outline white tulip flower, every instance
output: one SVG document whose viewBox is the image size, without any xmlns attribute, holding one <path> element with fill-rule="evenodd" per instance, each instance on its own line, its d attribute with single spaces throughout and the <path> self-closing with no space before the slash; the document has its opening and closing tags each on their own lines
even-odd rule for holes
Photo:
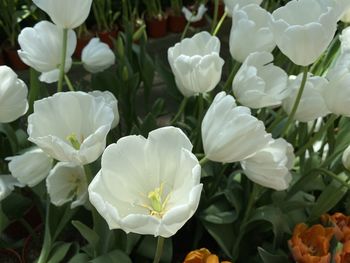
<svg viewBox="0 0 350 263">
<path fill-rule="evenodd" d="M 239 8 L 242 8 L 247 5 L 251 4 L 255 4 L 260 5 L 262 2 L 262 0 L 224 0 L 225 7 L 225 11 L 230 15 L 228 16 L 232 16 L 232 14 L 237 5 L 238 5 Z"/>
<path fill-rule="evenodd" d="M 35 148 L 28 151 L 21 155 L 9 157 L 5 158 L 10 161 L 8 166 L 11 173 L 13 177 L 17 179 L 21 184 L 26 185 L 32 187 L 36 185 L 46 178 L 50 171 L 53 163 L 53 159 L 45 153 L 39 148 Z"/>
<path fill-rule="evenodd" d="M 350 53 L 350 26 L 342 30 L 341 35 L 339 37 L 340 43 L 341 41 L 341 52 L 343 53 L 348 52 L 346 53 Z"/>
<path fill-rule="evenodd" d="M 343 14 L 341 18 L 341 21 L 345 23 L 350 23 L 350 9 L 346 10 Z"/>
<path fill-rule="evenodd" d="M 62 28 L 74 29 L 82 24 L 87 18 L 90 12 L 92 0 L 33 0 L 34 4 L 47 13 L 55 24 Z"/>
<path fill-rule="evenodd" d="M 294 161 L 295 157 L 293 152 L 293 148 L 291 144 L 287 143 L 284 139 L 281 138 L 276 140 L 271 141 L 268 145 L 251 157 L 245 160 L 241 161 L 242 168 L 247 177 L 254 182 L 265 187 L 271 188 L 279 191 L 287 189 L 292 179 L 292 177 L 289 171 L 293 166 Z"/>
<path fill-rule="evenodd" d="M 111 128 L 115 128 L 118 124 L 120 119 L 118 108 L 118 101 L 116 98 L 112 93 L 108 91 L 104 91 L 94 90 L 94 91 L 87 93 L 95 97 L 102 97 L 105 101 L 112 109 L 114 114 L 114 118 Z"/>
<path fill-rule="evenodd" d="M 14 189 L 15 186 L 19 187 L 23 187 L 25 185 L 23 185 L 16 179 L 13 176 L 9 175 L 0 175 L 0 201 L 1 201 L 11 194 Z"/>
<path fill-rule="evenodd" d="M 284 70 L 272 64 L 273 56 L 271 53 L 263 52 L 256 52 L 250 54 L 244 62 L 240 69 L 235 76 L 232 84 L 232 88 L 236 99 L 243 105 L 255 109 L 272 106 L 277 106 L 281 105 L 283 99 L 285 99 L 290 93 L 287 85 L 288 77 Z"/>
<path fill-rule="evenodd" d="M 242 62 L 248 57 L 248 55 L 254 52 L 260 52 L 264 51 L 268 52 L 272 52 L 276 45 L 273 34 L 268 26 L 272 16 L 267 11 L 256 4 L 251 4 L 239 9 L 235 9 L 233 12 L 232 24 L 229 43 L 231 56 L 237 61 Z"/>
<path fill-rule="evenodd" d="M 59 75 L 59 67 L 61 63 L 62 45 L 63 32 L 62 32 L 61 28 L 47 21 L 41 21 L 32 28 L 31 27 L 27 27 L 22 30 L 18 37 L 18 41 L 21 49 L 17 51 L 20 57 L 23 62 L 36 70 L 42 73 L 39 78 L 41 82 L 52 83 L 58 81 Z M 69 29 L 68 33 L 67 48 L 65 68 L 65 72 L 68 72 L 72 63 L 72 59 L 71 57 L 75 49 L 77 41 L 75 32 Z"/>
<path fill-rule="evenodd" d="M 334 60 L 332 64 L 328 69 L 326 74 L 326 78 L 331 81 L 332 80 L 338 79 L 342 77 L 344 74 L 349 73 L 350 73 L 350 52 L 341 52 L 338 57 Z"/>
<path fill-rule="evenodd" d="M 343 153 L 342 158 L 342 162 L 344 166 L 347 170 L 350 170 L 350 144 L 345 150 Z"/>
<path fill-rule="evenodd" d="M 330 112 L 337 115 L 342 115 L 350 118 L 350 106 L 349 108 L 350 102 L 350 72 L 346 72 L 345 74 L 339 75 L 335 78 L 330 79 L 328 86 L 325 89 L 323 93 L 326 104 Z"/>
<path fill-rule="evenodd" d="M 192 23 L 200 21 L 203 17 L 207 10 L 207 9 L 204 4 L 200 4 L 197 11 L 196 11 L 194 15 L 193 12 L 184 6 L 182 7 L 182 11 L 185 17 L 188 22 L 192 22 Z"/>
<path fill-rule="evenodd" d="M 10 68 L 6 66 L 0 66 L 0 123 L 6 123 L 11 122 L 15 120 L 26 113 L 28 109 L 28 105 L 27 98 L 28 90 L 26 85 L 23 81 L 19 79 L 14 71 Z"/>
<path fill-rule="evenodd" d="M 213 90 L 219 82 L 221 78 L 222 68 L 224 61 L 219 55 L 220 49 L 220 42 L 218 38 L 210 35 L 208 32 L 199 32 L 191 38 L 187 38 L 178 43 L 174 46 L 168 49 L 168 60 L 175 78 L 177 86 L 184 96 L 188 97 Z"/>
<path fill-rule="evenodd" d="M 307 78 L 303 93 L 300 100 L 298 107 L 294 116 L 294 119 L 302 122 L 306 122 L 315 120 L 320 117 L 323 117 L 330 113 L 327 107 L 325 100 L 323 96 L 323 92 L 327 89 L 328 82 L 326 78 L 317 76 L 313 76 L 309 74 Z M 287 114 L 291 113 L 295 100 L 299 91 L 300 86 L 302 79 L 302 74 L 299 74 L 297 77 L 293 76 L 290 77 L 288 87 L 291 93 L 283 102 L 282 105 Z"/>
<path fill-rule="evenodd" d="M 216 162 L 229 163 L 240 161 L 247 158 L 263 148 L 271 139 L 271 135 L 266 133 L 265 128 L 263 123 L 251 115 L 250 109 L 243 106 L 237 106 L 233 97 L 224 92 L 220 92 L 216 96 L 204 117 L 201 128 L 202 134 L 203 146 L 206 158 Z"/>
<path fill-rule="evenodd" d="M 133 135 L 120 138 L 116 144 L 112 144 L 107 147 L 102 156 L 101 170 L 94 178 L 89 186 L 89 197 L 92 204 L 107 222 L 110 229 L 120 228 L 129 233 L 147 234 L 156 236 L 169 237 L 175 234 L 195 212 L 199 203 L 202 187 L 200 183 L 201 168 L 197 159 L 191 151 L 193 145 L 180 129 L 173 127 L 164 127 L 150 132 L 148 138 Z"/>
<path fill-rule="evenodd" d="M 28 128 L 29 140 L 34 143 L 45 152 L 57 160 L 65 162 L 72 162 L 78 165 L 82 165 L 90 163 L 96 160 L 102 153 L 106 145 L 106 137 L 111 127 L 114 117 L 113 108 L 101 97 L 95 97 L 83 92 L 63 92 L 57 93 L 52 96 L 35 102 L 34 105 L 34 111 L 28 118 Z"/>
<path fill-rule="evenodd" d="M 315 62 L 321 54 L 325 51 L 332 40 L 337 29 L 338 9 L 336 3 L 331 0 L 326 0 L 322 1 L 316 0 L 292 0 L 284 6 L 277 9 L 272 13 L 271 29 L 274 34 L 275 40 L 277 45 L 281 51 L 284 54 L 297 65 L 307 66 Z"/>
<path fill-rule="evenodd" d="M 88 71 L 92 73 L 95 73 L 103 71 L 111 66 L 115 63 L 115 55 L 108 45 L 102 42 L 101 42 L 99 38 L 92 38 L 88 44 L 89 45 L 86 45 L 82 51 L 82 55 L 81 55 L 84 68 Z"/>
<path fill-rule="evenodd" d="M 88 199 L 88 194 L 87 190 L 88 186 L 87 179 L 84 170 L 83 166 L 78 166 L 72 163 L 59 162 L 51 171 L 46 180 L 46 184 L 51 203 L 57 206 L 61 206 L 66 203 L 71 202 L 71 207 L 72 209 L 78 206 L 85 204 Z"/>
</svg>

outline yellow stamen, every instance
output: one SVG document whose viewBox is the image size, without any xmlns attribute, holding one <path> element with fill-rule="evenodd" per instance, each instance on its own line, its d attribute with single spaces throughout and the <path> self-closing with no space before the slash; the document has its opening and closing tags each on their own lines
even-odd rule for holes
<svg viewBox="0 0 350 263">
<path fill-rule="evenodd" d="M 79 142 L 75 133 L 73 133 L 69 135 L 66 138 L 71 144 L 72 145 L 74 149 L 79 150 L 81 145 L 81 143 Z"/>
</svg>

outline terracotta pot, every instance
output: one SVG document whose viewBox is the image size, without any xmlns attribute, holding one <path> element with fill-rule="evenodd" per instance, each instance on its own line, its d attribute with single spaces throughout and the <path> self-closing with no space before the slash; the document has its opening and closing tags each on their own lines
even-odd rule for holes
<svg viewBox="0 0 350 263">
<path fill-rule="evenodd" d="M 162 17 L 161 19 L 155 18 L 150 18 L 146 19 L 146 23 L 147 31 L 148 36 L 154 38 L 159 38 L 165 36 L 167 33 L 167 17 Z"/>
<path fill-rule="evenodd" d="M 23 262 L 20 256 L 16 251 L 12 249 L 7 248 L 5 249 L 0 249 L 0 262 L 14 262 L 23 263 Z"/>
<path fill-rule="evenodd" d="M 168 28 L 170 32 L 177 33 L 183 32 L 184 28 L 185 30 L 186 24 L 187 22 L 185 18 L 182 14 L 178 15 L 173 14 L 169 13 L 168 20 Z"/>
<path fill-rule="evenodd" d="M 97 32 L 98 37 L 102 40 L 101 41 L 109 45 L 110 48 L 112 48 L 114 47 L 114 43 L 113 40 L 115 40 L 118 34 L 118 30 L 116 28 L 115 30 L 109 31 Z"/>
<path fill-rule="evenodd" d="M 73 55 L 75 58 L 79 59 L 81 58 L 81 54 L 84 47 L 88 44 L 92 37 L 92 35 L 86 35 L 88 36 L 84 36 L 77 38 L 77 45 Z"/>
<path fill-rule="evenodd" d="M 225 7 L 224 3 L 220 0 L 219 2 L 218 11 L 218 19 L 220 19 L 223 15 L 225 11 Z M 215 7 L 215 5 L 214 0 L 212 1 L 210 1 L 209 8 L 210 14 L 213 18 L 214 17 Z"/>
<path fill-rule="evenodd" d="M 17 48 L 13 47 L 7 48 L 9 47 L 5 47 L 3 51 L 4 53 L 4 57 L 7 65 L 11 67 L 12 69 L 17 70 L 24 70 L 29 68 L 29 66 L 22 62 L 22 61 L 18 55 L 17 50 Z"/>
</svg>

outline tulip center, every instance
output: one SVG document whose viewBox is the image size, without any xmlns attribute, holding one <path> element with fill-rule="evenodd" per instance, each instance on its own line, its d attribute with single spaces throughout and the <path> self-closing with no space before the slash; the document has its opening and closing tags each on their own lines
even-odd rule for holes
<svg viewBox="0 0 350 263">
<path fill-rule="evenodd" d="M 72 133 L 65 138 L 70 142 L 74 149 L 79 150 L 81 145 L 81 144 L 77 138 L 76 134 L 74 133 Z"/>
<path fill-rule="evenodd" d="M 150 213 L 150 215 L 162 218 L 166 210 L 166 206 L 168 202 L 170 195 L 169 193 L 164 199 L 163 196 L 164 183 L 161 183 L 160 187 L 156 188 L 148 193 L 147 197 L 150 201 L 150 205 L 142 205 L 143 207 L 148 209 Z"/>
</svg>

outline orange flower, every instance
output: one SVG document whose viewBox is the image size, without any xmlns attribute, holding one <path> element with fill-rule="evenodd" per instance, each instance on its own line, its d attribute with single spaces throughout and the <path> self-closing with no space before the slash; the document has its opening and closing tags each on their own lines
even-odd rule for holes
<svg viewBox="0 0 350 263">
<path fill-rule="evenodd" d="M 335 224 L 335 234 L 337 239 L 342 242 L 346 242 L 346 241 L 350 240 L 350 217 L 345 215 L 341 213 L 335 213 L 334 215 L 330 216 L 330 220 Z"/>
<path fill-rule="evenodd" d="M 335 258 L 335 263 L 349 263 L 350 261 L 350 241 L 346 241 L 343 245 L 342 249 L 336 253 Z"/>
<path fill-rule="evenodd" d="M 200 248 L 202 249 L 195 250 L 190 252 L 186 257 L 183 263 L 219 263 L 219 259 L 217 255 L 211 253 L 208 249 L 204 248 Z M 223 261 L 220 263 L 232 263 L 228 261 L 227 261 Z"/>
<path fill-rule="evenodd" d="M 299 263 L 330 263 L 331 255 L 329 251 L 331 237 L 334 235 L 334 231 L 332 227 L 328 227 L 326 228 L 319 224 L 311 226 L 313 227 L 308 228 L 306 224 L 302 223 L 297 225 L 294 229 L 293 236 L 288 242 L 290 249 L 295 260 Z"/>
</svg>

